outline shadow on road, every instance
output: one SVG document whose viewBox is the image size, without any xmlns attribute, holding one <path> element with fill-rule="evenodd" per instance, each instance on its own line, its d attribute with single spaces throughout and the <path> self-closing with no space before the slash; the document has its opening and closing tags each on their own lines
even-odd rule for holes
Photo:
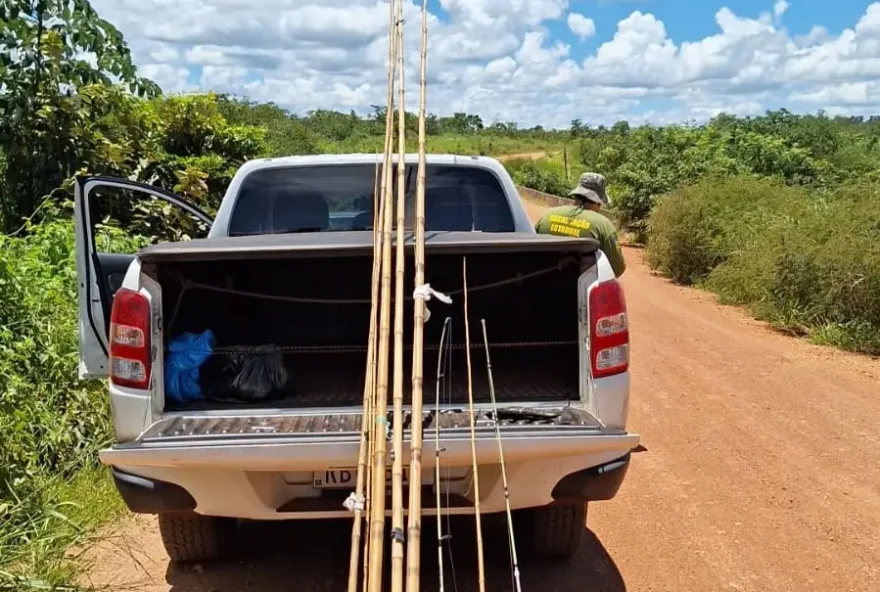
<svg viewBox="0 0 880 592">
<path fill-rule="evenodd" d="M 351 521 L 304 521 L 277 523 L 251 523 L 240 526 L 238 548 L 232 557 L 221 563 L 192 566 L 169 566 L 166 578 L 174 592 L 227 592 L 253 590 L 262 592 L 291 591 L 345 591 L 347 581 Z M 626 586 L 614 562 L 593 532 L 589 530 L 578 558 L 568 561 L 539 562 L 521 559 L 520 569 L 523 589 L 547 592 L 580 592 L 586 589 L 596 592 L 625 592 Z M 478 590 L 476 551 L 473 517 L 452 519 L 450 548 L 444 554 L 445 590 L 469 592 Z M 483 530 L 487 589 L 500 592 L 513 590 L 506 532 L 504 525 L 485 520 Z M 422 591 L 438 590 L 436 530 L 432 519 L 426 516 L 423 535 L 422 570 Z M 388 572 L 388 549 L 386 545 L 386 572 Z M 518 547 L 524 548 L 524 540 Z"/>
</svg>

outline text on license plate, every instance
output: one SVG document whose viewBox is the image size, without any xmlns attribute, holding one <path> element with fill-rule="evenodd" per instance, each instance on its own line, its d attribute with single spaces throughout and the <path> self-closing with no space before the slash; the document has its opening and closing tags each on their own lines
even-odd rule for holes
<svg viewBox="0 0 880 592">
<path fill-rule="evenodd" d="M 357 469 L 334 469 L 323 471 L 315 471 L 313 474 L 313 487 L 316 489 L 354 489 L 357 481 Z M 424 471 L 422 475 L 422 485 L 428 485 L 433 483 L 432 475 L 431 471 Z M 409 467 L 403 469 L 403 485 L 406 486 L 409 482 Z M 389 466 L 386 470 L 386 482 L 390 485 L 392 477 L 392 471 Z"/>
</svg>

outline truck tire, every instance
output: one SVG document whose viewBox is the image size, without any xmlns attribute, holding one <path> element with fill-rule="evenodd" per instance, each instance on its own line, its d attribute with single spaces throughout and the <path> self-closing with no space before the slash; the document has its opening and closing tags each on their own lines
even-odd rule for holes
<svg viewBox="0 0 880 592">
<path fill-rule="evenodd" d="M 533 509 L 533 550 L 536 555 L 548 557 L 570 558 L 576 555 L 580 548 L 586 528 L 587 502 L 563 502 Z"/>
<path fill-rule="evenodd" d="M 223 557 L 229 549 L 234 538 L 236 523 L 235 519 L 203 516 L 193 513 L 175 513 L 173 514 L 160 514 L 158 518 L 161 537 L 167 553 L 172 562 L 185 563 L 214 560 Z"/>
</svg>

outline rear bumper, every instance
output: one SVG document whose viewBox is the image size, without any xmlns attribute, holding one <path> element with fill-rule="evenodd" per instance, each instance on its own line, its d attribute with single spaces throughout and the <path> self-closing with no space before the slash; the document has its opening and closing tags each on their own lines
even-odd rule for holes
<svg viewBox="0 0 880 592">
<path fill-rule="evenodd" d="M 181 486 L 156 479 L 147 478 L 122 471 L 115 467 L 111 467 L 111 473 L 116 487 L 129 510 L 136 513 L 153 514 L 194 511 L 197 506 L 197 502 L 189 492 Z"/>
<path fill-rule="evenodd" d="M 120 494 L 130 511 L 145 514 L 156 514 L 195 511 L 198 505 L 196 499 L 182 486 L 158 479 L 139 476 L 111 467 L 114 482 Z M 593 467 L 572 472 L 560 479 L 551 490 L 552 501 L 581 501 L 585 502 L 609 500 L 615 497 L 623 482 L 630 464 L 630 455 L 628 452 L 624 457 Z M 318 497 L 294 497 L 275 508 L 273 518 L 320 517 L 327 514 L 344 515 L 339 509 L 345 495 L 331 494 Z M 455 494 L 449 498 L 446 509 L 453 513 L 467 512 L 472 503 L 465 495 Z M 429 514 L 435 513 L 435 508 L 431 507 L 434 497 L 432 488 L 426 488 L 422 495 L 429 503 L 425 504 Z M 242 508 L 244 515 L 235 517 L 253 517 L 251 512 Z M 268 506 L 265 511 L 272 511 Z"/>
<path fill-rule="evenodd" d="M 555 501 L 600 501 L 609 500 L 615 497 L 621 486 L 628 471 L 630 463 L 631 453 L 628 453 L 624 456 L 604 464 L 574 472 L 567 475 L 559 481 L 553 489 L 551 495 Z"/>
<path fill-rule="evenodd" d="M 360 441 L 352 439 L 330 442 L 301 442 L 246 443 L 211 446 L 116 447 L 100 452 L 100 459 L 105 465 L 165 468 L 204 468 L 249 471 L 312 471 L 356 466 Z M 634 434 L 581 434 L 538 433 L 528 436 L 504 438 L 503 445 L 505 462 L 509 464 L 578 455 L 609 454 L 618 456 L 638 445 L 639 437 Z M 467 466 L 473 461 L 470 439 L 448 438 L 441 442 L 441 466 Z M 480 466 L 499 463 L 498 444 L 494 438 L 477 438 L 475 445 L 477 461 Z M 435 447 L 433 442 L 424 441 L 422 456 L 428 462 L 433 462 Z M 409 441 L 403 444 L 404 459 L 410 459 Z"/>
<path fill-rule="evenodd" d="M 133 512 L 154 514 L 168 512 L 193 511 L 206 515 L 261 520 L 275 520 L 348 517 L 341 503 L 350 492 L 316 484 L 316 477 L 331 469 L 348 470 L 356 466 L 361 435 L 355 424 L 333 416 L 331 421 L 302 421 L 311 428 L 303 431 L 262 418 L 250 425 L 242 420 L 210 419 L 214 428 L 194 426 L 195 419 L 175 419 L 171 424 L 152 428 L 136 441 L 101 451 L 102 462 L 113 467 L 113 476 L 122 497 Z M 627 472 L 630 451 L 639 444 L 639 435 L 605 428 L 582 415 L 566 425 L 538 421 L 527 425 L 517 420 L 502 426 L 503 449 L 512 509 L 543 506 L 557 500 L 595 501 L 614 498 Z M 441 421 L 440 479 L 435 482 L 435 444 L 429 432 L 423 445 L 423 512 L 428 515 L 437 513 L 432 503 L 439 488 L 444 500 L 443 514 L 473 514 L 474 492 L 470 430 L 457 427 L 453 413 Z M 477 425 L 475 445 L 479 474 L 481 512 L 504 512 L 505 498 L 498 446 L 493 426 Z M 404 433 L 404 464 L 410 464 L 409 434 Z"/>
</svg>

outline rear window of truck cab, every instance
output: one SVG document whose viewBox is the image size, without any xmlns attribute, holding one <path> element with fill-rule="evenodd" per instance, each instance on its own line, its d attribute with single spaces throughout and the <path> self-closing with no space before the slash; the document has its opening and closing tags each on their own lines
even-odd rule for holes
<svg viewBox="0 0 880 592">
<path fill-rule="evenodd" d="M 359 230 L 372 230 L 374 217 L 374 196 L 377 191 L 376 166 L 372 164 L 296 166 L 256 170 L 244 178 L 230 219 L 229 236 Z M 450 165 L 427 165 L 425 203 L 426 231 L 443 231 L 514 232 L 515 226 L 507 197 L 497 176 L 489 170 L 475 167 Z M 417 165 L 407 165 L 405 172 L 405 225 L 408 230 L 414 228 Z M 397 170 L 395 165 L 393 176 L 395 205 L 397 198 Z"/>
</svg>

